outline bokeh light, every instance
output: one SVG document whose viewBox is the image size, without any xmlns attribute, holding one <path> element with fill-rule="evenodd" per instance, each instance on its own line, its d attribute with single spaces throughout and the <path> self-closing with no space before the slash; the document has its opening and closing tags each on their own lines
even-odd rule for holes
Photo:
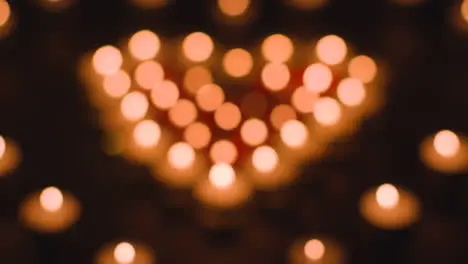
<svg viewBox="0 0 468 264">
<path fill-rule="evenodd" d="M 7 1 L 1 0 L 0 1 L 0 27 L 5 26 L 8 22 L 11 16 L 11 9 Z"/>
<path fill-rule="evenodd" d="M 297 117 L 295 110 L 289 105 L 287 104 L 280 104 L 282 105 L 277 105 L 272 111 L 270 115 L 270 120 L 273 127 L 279 130 L 285 122 L 296 119 Z"/>
<path fill-rule="evenodd" d="M 180 127 L 184 127 L 190 124 L 195 121 L 198 115 L 198 113 L 197 109 L 195 105 L 192 101 L 185 99 L 181 99 L 177 101 L 177 102 L 169 111 L 168 115 L 170 120 L 175 126 Z"/>
<path fill-rule="evenodd" d="M 290 80 L 290 73 L 289 69 L 286 64 L 276 63 L 268 63 L 263 69 L 261 74 L 261 78 L 263 83 L 266 88 L 272 91 L 278 91 L 284 89 L 288 84 Z"/>
<path fill-rule="evenodd" d="M 294 50 L 294 46 L 290 38 L 284 35 L 280 34 L 275 34 L 268 37 L 263 41 L 261 49 L 263 57 L 269 62 L 277 63 L 281 64 L 287 61 L 292 57 Z"/>
<path fill-rule="evenodd" d="M 147 148 L 148 147 L 152 147 L 158 144 L 159 141 L 161 136 L 161 129 L 159 125 L 155 122 L 151 120 L 143 120 L 136 125 L 133 131 L 133 137 L 135 141 L 138 146 Z"/>
<path fill-rule="evenodd" d="M 195 152 L 193 148 L 187 143 L 183 142 L 178 142 L 171 146 L 169 150 L 168 151 L 168 159 L 169 163 L 173 168 L 178 169 L 186 169 L 192 166 L 195 160 Z"/>
<path fill-rule="evenodd" d="M 339 83 L 337 87 L 337 96 L 340 101 L 345 105 L 351 107 L 360 105 L 364 101 L 366 96 L 366 92 L 365 88 L 363 84 L 360 80 L 353 78 L 346 78 Z"/>
<path fill-rule="evenodd" d="M 312 240 L 307 241 L 304 247 L 304 253 L 307 258 L 312 261 L 317 261 L 323 258 L 323 257 L 325 253 L 325 245 L 320 240 L 316 239 L 312 239 Z"/>
<path fill-rule="evenodd" d="M 468 2 L 467 0 L 463 0 L 462 4 L 461 2 L 460 10 L 462 18 L 467 24 L 468 22 Z"/>
<path fill-rule="evenodd" d="M 343 39 L 338 36 L 334 35 L 329 35 L 324 37 L 319 40 L 316 46 L 316 50 L 317 56 L 319 60 L 326 64 L 330 65 L 334 65 L 339 64 L 345 60 L 347 53 L 347 47 L 346 43 Z"/>
<path fill-rule="evenodd" d="M 278 154 L 276 152 L 272 147 L 268 146 L 260 146 L 255 149 L 252 155 L 252 164 L 256 170 L 263 173 L 267 173 L 272 171 L 277 167 L 279 160 Z"/>
<path fill-rule="evenodd" d="M 113 98 L 120 98 L 124 96 L 124 95 L 128 93 L 131 87 L 131 79 L 127 72 L 123 70 L 119 70 L 114 74 L 105 76 L 104 80 L 103 81 L 103 87 L 106 94 Z"/>
<path fill-rule="evenodd" d="M 168 80 L 164 80 L 156 85 L 151 91 L 151 99 L 155 107 L 160 108 L 158 109 L 166 110 L 174 106 L 177 102 L 179 98 L 180 94 L 179 90 L 177 86 L 174 82 Z"/>
<path fill-rule="evenodd" d="M 218 126 L 224 130 L 228 130 L 227 131 L 235 129 L 240 123 L 242 118 L 240 109 L 235 104 L 227 102 L 227 103 L 222 104 L 221 106 L 216 109 L 214 116 L 215 121 Z"/>
<path fill-rule="evenodd" d="M 224 90 L 223 92 L 222 88 L 217 85 L 213 84 L 208 84 L 206 85 L 205 85 L 199 89 L 196 95 L 196 101 L 199 108 L 204 111 L 209 112 L 215 111 L 219 106 L 221 106 L 225 99 Z"/>
<path fill-rule="evenodd" d="M 355 57 L 349 62 L 348 67 L 348 72 L 349 76 L 358 79 L 362 82 L 364 83 L 368 83 L 372 82 L 375 78 L 377 74 L 377 66 L 373 59 L 367 56 L 361 55 L 356 57 Z"/>
<path fill-rule="evenodd" d="M 224 163 L 231 164 L 235 163 L 238 157 L 238 153 L 237 148 L 235 144 L 228 140 L 219 140 L 212 145 L 210 149 L 210 155 L 211 159 L 214 164 L 220 163 Z"/>
<path fill-rule="evenodd" d="M 55 212 L 62 208 L 63 202 L 63 195 L 61 191 L 57 188 L 52 186 L 46 188 L 42 190 L 39 197 L 40 201 L 40 204 L 43 209 L 50 212 Z"/>
<path fill-rule="evenodd" d="M 135 91 L 128 94 L 122 99 L 121 104 L 121 111 L 124 117 L 128 120 L 133 121 L 138 120 L 144 117 L 147 112 L 149 107 L 149 103 L 147 98 L 144 94 L 140 92 Z"/>
<path fill-rule="evenodd" d="M 144 89 L 149 90 L 153 89 L 155 86 L 164 80 L 164 70 L 160 63 L 150 60 L 149 61 L 145 61 L 139 64 L 135 70 L 134 77 L 137 84 Z"/>
<path fill-rule="evenodd" d="M 205 124 L 200 122 L 195 122 L 186 127 L 185 131 L 184 132 L 184 140 L 194 148 L 196 149 L 200 149 L 206 147 L 210 143 L 211 139 L 211 131 L 209 127 Z"/>
<path fill-rule="evenodd" d="M 123 63 L 123 59 L 120 50 L 113 46 L 109 45 L 99 48 L 94 54 L 92 60 L 93 65 L 94 69 L 98 74 L 105 75 L 112 75 L 116 73 L 121 67 Z"/>
<path fill-rule="evenodd" d="M 280 135 L 282 140 L 287 146 L 295 148 L 299 147 L 304 145 L 308 138 L 308 133 L 309 133 L 305 125 L 301 122 L 297 120 L 290 120 L 283 124 L 280 131 Z"/>
<path fill-rule="evenodd" d="M 185 73 L 183 82 L 184 84 L 185 89 L 191 94 L 196 94 L 196 93 L 199 89 L 205 85 L 210 84 L 214 81 L 213 80 L 211 73 L 206 67 L 199 65 L 198 65 L 191 68 Z"/>
<path fill-rule="evenodd" d="M 136 255 L 136 253 L 135 249 L 133 245 L 127 242 L 122 242 L 118 244 L 115 246 L 113 254 L 115 261 L 119 264 L 128 264 L 133 263 Z"/>
<path fill-rule="evenodd" d="M 128 45 L 129 51 L 131 55 L 135 58 L 139 60 L 148 60 L 156 57 L 160 49 L 161 43 L 159 37 L 153 32 L 149 30 L 142 30 L 135 33 L 130 39 Z"/>
<path fill-rule="evenodd" d="M 391 209 L 395 207 L 398 203 L 399 201 L 399 193 L 396 187 L 390 184 L 384 184 L 380 186 L 379 186 L 377 190 L 376 191 L 376 200 L 379 205 L 383 208 L 387 209 Z"/>
<path fill-rule="evenodd" d="M 243 49 L 237 48 L 228 51 L 224 56 L 223 61 L 223 65 L 225 72 L 229 75 L 233 77 L 239 78 L 248 75 L 251 71 L 253 67 L 253 59 L 249 52 Z"/>
<path fill-rule="evenodd" d="M 265 142 L 268 136 L 268 129 L 266 125 L 262 120 L 253 118 L 246 121 L 242 124 L 240 132 L 241 133 L 241 137 L 245 144 L 252 146 L 257 146 Z"/>
<path fill-rule="evenodd" d="M 307 67 L 303 75 L 303 83 L 306 89 L 312 92 L 317 93 L 322 93 L 328 90 L 333 80 L 333 75 L 329 67 L 323 64 L 319 63 L 315 63 Z"/>
<path fill-rule="evenodd" d="M 339 104 L 335 99 L 328 97 L 322 97 L 316 101 L 316 103 L 314 106 L 314 114 L 316 121 L 325 126 L 331 126 L 337 124 L 341 117 L 341 108 Z"/>
<path fill-rule="evenodd" d="M 218 6 L 220 11 L 224 14 L 228 16 L 234 17 L 244 15 L 248 9 L 250 4 L 250 0 L 234 0 L 236 1 L 228 0 L 218 0 Z"/>
<path fill-rule="evenodd" d="M 293 93 L 291 97 L 291 103 L 297 111 L 304 114 L 311 113 L 313 112 L 315 102 L 319 98 L 318 94 L 307 89 L 303 86 L 298 87 Z"/>
<path fill-rule="evenodd" d="M 0 135 L 0 161 L 3 158 L 6 152 L 6 142 L 3 136 Z"/>
<path fill-rule="evenodd" d="M 213 52 L 214 48 L 214 44 L 210 36 L 204 33 L 200 32 L 196 32 L 187 36 L 184 40 L 182 46 L 184 54 L 186 58 L 194 62 L 199 62 L 206 61 L 210 57 Z"/>
<path fill-rule="evenodd" d="M 460 148 L 460 141 L 458 136 L 453 132 L 449 130 L 442 130 L 437 133 L 434 138 L 433 144 L 434 148 L 439 155 L 443 157 L 449 158 L 455 156 L 458 152 Z"/>
<path fill-rule="evenodd" d="M 231 165 L 230 165 L 226 163 L 217 163 L 212 166 L 209 172 L 209 180 L 213 186 L 214 186 L 220 189 L 224 189 L 230 187 L 235 181 L 236 175 L 234 170 Z"/>
</svg>

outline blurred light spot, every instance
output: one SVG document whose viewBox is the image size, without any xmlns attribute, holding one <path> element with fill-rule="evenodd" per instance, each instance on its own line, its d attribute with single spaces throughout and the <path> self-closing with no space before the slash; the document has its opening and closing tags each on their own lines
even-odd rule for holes
<svg viewBox="0 0 468 264">
<path fill-rule="evenodd" d="M 268 37 L 263 41 L 261 49 L 263 56 L 267 61 L 280 64 L 280 63 L 284 63 L 289 60 L 292 56 L 294 51 L 294 47 L 292 41 L 286 36 L 279 34 L 275 34 Z"/>
<path fill-rule="evenodd" d="M 184 40 L 182 45 L 183 51 L 187 59 L 188 59 L 194 62 L 201 62 L 207 60 L 211 55 L 213 51 L 214 47 L 213 41 L 207 34 L 200 32 L 196 32 L 187 36 Z"/>
<path fill-rule="evenodd" d="M 135 248 L 130 243 L 126 242 L 121 242 L 114 248 L 114 252 L 113 253 L 115 261 L 119 264 L 129 264 L 134 262 L 135 256 L 136 255 Z"/>
<path fill-rule="evenodd" d="M 136 83 L 141 87 L 145 89 L 150 90 L 154 88 L 158 84 L 164 80 L 164 71 L 162 65 L 157 62 L 149 60 L 150 61 L 145 61 L 139 64 L 136 69 L 134 75 Z"/>
<path fill-rule="evenodd" d="M 219 140 L 212 145 L 210 151 L 210 156 L 213 163 L 223 163 L 232 164 L 236 162 L 238 155 L 237 147 L 231 141 L 225 140 Z"/>
<path fill-rule="evenodd" d="M 188 144 L 183 142 L 179 142 L 171 146 L 168 152 L 168 159 L 169 163 L 173 168 L 180 169 L 186 169 L 190 167 L 194 163 L 195 159 L 195 152 L 193 148 Z"/>
<path fill-rule="evenodd" d="M 274 91 L 278 91 L 284 89 L 288 84 L 290 80 L 290 73 L 288 68 L 286 64 L 272 63 L 268 63 L 263 69 L 261 75 L 262 81 L 265 87 L 270 90 Z"/>
<path fill-rule="evenodd" d="M 225 72 L 229 75 L 233 77 L 243 77 L 249 74 L 252 69 L 253 65 L 253 59 L 249 52 L 243 49 L 232 49 L 226 53 L 223 59 L 223 65 Z"/>
<path fill-rule="evenodd" d="M 277 105 L 272 111 L 270 116 L 270 120 L 272 124 L 273 127 L 279 130 L 285 122 L 296 119 L 297 117 L 296 113 L 293 108 L 290 105 L 284 104 L 280 105 Z"/>
<path fill-rule="evenodd" d="M 244 97 L 241 102 L 241 111 L 245 117 L 249 118 L 252 117 L 262 118 L 265 114 L 267 110 L 268 104 L 266 97 L 262 93 L 256 92 L 251 92 L 244 96 Z"/>
<path fill-rule="evenodd" d="M 238 126 L 241 121 L 242 116 L 240 111 L 238 107 L 234 104 L 229 102 L 223 104 L 218 108 L 217 108 L 214 116 L 216 124 L 221 128 L 224 130 L 232 130 Z"/>
<path fill-rule="evenodd" d="M 151 94 L 151 98 L 154 105 L 159 109 L 166 110 L 174 106 L 179 98 L 180 94 L 179 90 L 174 82 L 168 80 L 164 80 L 158 84 L 152 89 Z"/>
<path fill-rule="evenodd" d="M 321 124 L 326 126 L 330 126 L 336 124 L 340 120 L 341 116 L 341 109 L 339 104 L 335 99 L 328 97 L 324 97 L 317 100 L 315 105 L 314 106 L 314 115 L 316 120 Z"/>
<path fill-rule="evenodd" d="M 256 146 L 261 144 L 266 141 L 266 140 L 268 136 L 268 129 L 264 122 L 262 120 L 258 119 L 250 119 L 246 121 L 245 121 L 241 127 L 241 131 L 240 131 L 242 139 L 246 144 L 252 146 Z"/>
<path fill-rule="evenodd" d="M 54 187 L 48 187 L 44 189 L 41 191 L 39 199 L 40 199 L 40 204 L 43 209 L 50 212 L 55 212 L 62 208 L 63 202 L 63 195 L 61 191 L 58 188 Z"/>
<path fill-rule="evenodd" d="M 222 88 L 217 85 L 213 84 L 207 84 L 200 88 L 197 93 L 195 98 L 198 105 L 201 110 L 209 112 L 215 111 L 224 101 L 225 100 L 225 96 L 223 91 Z"/>
<path fill-rule="evenodd" d="M 108 45 L 100 48 L 94 53 L 92 61 L 94 69 L 96 72 L 102 75 L 110 75 L 114 74 L 121 68 L 123 61 L 122 55 L 120 51 L 115 47 Z"/>
<path fill-rule="evenodd" d="M 460 141 L 458 137 L 454 132 L 447 130 L 442 130 L 435 135 L 433 143 L 434 147 L 434 148 L 438 154 L 442 156 L 447 158 L 454 157 L 458 152 L 460 148 Z"/>
<path fill-rule="evenodd" d="M 325 253 L 325 246 L 320 240 L 314 239 L 308 241 L 305 245 L 304 250 L 305 255 L 309 260 L 316 261 L 322 259 Z"/>
<path fill-rule="evenodd" d="M 133 137 L 138 146 L 145 147 L 151 147 L 155 146 L 159 142 L 161 135 L 161 129 L 159 125 L 155 122 L 151 120 L 143 120 L 135 126 L 133 133 Z"/>
<path fill-rule="evenodd" d="M 284 123 L 284 124 L 281 128 L 280 135 L 282 140 L 287 146 L 292 147 L 294 148 L 299 147 L 304 145 L 308 138 L 308 131 L 304 124 L 301 122 L 297 120 L 291 120 Z"/>
<path fill-rule="evenodd" d="M 11 9 L 7 1 L 1 0 L 0 1 L 0 27 L 6 25 L 10 18 L 11 14 Z"/>
<path fill-rule="evenodd" d="M 255 169 L 260 172 L 265 173 L 271 172 L 272 171 L 277 167 L 279 159 L 277 154 L 275 150 L 272 148 L 268 146 L 261 146 L 257 148 L 253 151 L 252 158 L 252 163 Z"/>
<path fill-rule="evenodd" d="M 3 136 L 0 135 L 0 161 L 3 158 L 6 152 L 6 142 Z"/>
<path fill-rule="evenodd" d="M 295 109 L 299 112 L 304 114 L 313 112 L 315 102 L 319 97 L 317 93 L 312 92 L 308 90 L 303 86 L 301 86 L 294 91 L 291 97 L 291 102 Z"/>
<path fill-rule="evenodd" d="M 191 94 L 196 94 L 197 91 L 203 86 L 207 84 L 211 84 L 213 81 L 211 73 L 208 69 L 203 66 L 195 66 L 191 68 L 185 73 L 184 80 L 184 86 L 187 91 Z"/>
<path fill-rule="evenodd" d="M 127 94 L 131 87 L 131 79 L 129 75 L 123 70 L 119 70 L 114 74 L 105 76 L 103 83 L 103 87 L 106 94 L 113 98 L 120 98 L 126 94 Z"/>
<path fill-rule="evenodd" d="M 229 187 L 234 183 L 236 175 L 234 170 L 231 165 L 230 165 L 226 163 L 219 163 L 212 166 L 209 172 L 209 180 L 213 186 L 214 186 L 220 189 L 224 189 Z"/>
<path fill-rule="evenodd" d="M 335 65 L 341 63 L 345 58 L 347 54 L 347 46 L 344 40 L 338 36 L 334 35 L 329 35 L 320 39 L 317 44 L 316 48 L 316 52 L 319 59 L 321 62 L 331 65 Z"/>
<path fill-rule="evenodd" d="M 247 9 L 248 9 L 250 4 L 250 0 L 218 0 L 218 6 L 221 12 L 226 15 L 229 16 L 239 16 L 245 13 Z"/>
<path fill-rule="evenodd" d="M 156 34 L 149 30 L 141 30 L 134 34 L 130 39 L 128 45 L 130 53 L 133 57 L 139 60 L 148 60 L 153 58 L 157 56 L 158 52 L 159 52 L 161 43 L 159 38 Z"/>
<path fill-rule="evenodd" d="M 181 99 L 177 101 L 177 102 L 169 111 L 168 116 L 169 114 L 169 118 L 173 124 L 179 127 L 184 127 L 190 124 L 196 120 L 198 112 L 196 106 L 189 100 L 185 99 Z"/>
<path fill-rule="evenodd" d="M 377 66 L 375 62 L 369 57 L 362 55 L 360 56 L 355 57 L 349 62 L 348 69 L 349 76 L 358 79 L 362 82 L 364 83 L 368 83 L 374 80 L 376 76 L 377 72 Z"/>
<path fill-rule="evenodd" d="M 395 207 L 398 204 L 399 200 L 399 193 L 395 186 L 394 186 L 390 184 L 384 184 L 379 187 L 378 188 L 376 192 L 376 200 L 379 205 L 383 208 L 387 209 L 391 209 Z"/>
<path fill-rule="evenodd" d="M 148 110 L 149 105 L 147 97 L 142 93 L 134 91 L 128 94 L 122 99 L 121 104 L 121 111 L 124 117 L 130 121 L 134 121 L 143 118 L 146 114 Z"/>
<path fill-rule="evenodd" d="M 333 75 L 330 69 L 325 65 L 320 63 L 316 63 L 307 67 L 303 75 L 303 83 L 306 89 L 312 92 L 317 93 L 322 93 L 328 90 L 333 80 Z"/>
<path fill-rule="evenodd" d="M 211 139 L 211 132 L 209 127 L 203 123 L 198 122 L 190 124 L 185 130 L 184 133 L 184 138 L 186 142 L 196 149 L 200 149 L 205 147 L 210 143 Z"/>
<path fill-rule="evenodd" d="M 337 94 L 338 98 L 344 105 L 349 106 L 357 106 L 361 104 L 365 99 L 366 95 L 366 91 L 364 85 L 360 80 L 352 78 L 346 78 L 341 81 L 338 85 L 337 90 Z"/>
</svg>

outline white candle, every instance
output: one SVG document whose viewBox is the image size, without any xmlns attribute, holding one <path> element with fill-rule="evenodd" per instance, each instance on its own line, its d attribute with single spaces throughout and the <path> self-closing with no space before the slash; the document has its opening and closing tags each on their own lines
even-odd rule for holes
<svg viewBox="0 0 468 264">
<path fill-rule="evenodd" d="M 152 250 L 144 244 L 131 242 L 121 241 L 123 242 L 111 243 L 103 246 L 97 254 L 96 257 L 96 264 L 155 264 L 156 262 L 154 254 Z"/>
<path fill-rule="evenodd" d="M 340 264 L 344 263 L 344 253 L 341 247 L 337 242 L 332 239 L 328 238 L 320 237 L 313 237 L 315 238 L 304 239 L 300 239 L 295 242 L 292 246 L 289 253 L 289 264 Z"/>
</svg>

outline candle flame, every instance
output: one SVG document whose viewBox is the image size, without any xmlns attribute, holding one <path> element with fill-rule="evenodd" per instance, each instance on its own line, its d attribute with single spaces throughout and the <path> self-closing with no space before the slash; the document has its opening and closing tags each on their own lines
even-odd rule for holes
<svg viewBox="0 0 468 264">
<path fill-rule="evenodd" d="M 435 135 L 433 144 L 436 151 L 440 156 L 447 158 L 453 157 L 458 153 L 460 146 L 460 141 L 458 137 L 454 132 L 448 130 L 444 130 L 439 132 Z"/>
<path fill-rule="evenodd" d="M 57 211 L 62 207 L 63 203 L 63 195 L 61 191 L 58 188 L 54 187 L 47 187 L 41 192 L 40 197 L 40 203 L 43 209 L 47 210 L 45 211 L 53 212 Z"/>
<path fill-rule="evenodd" d="M 136 254 L 135 249 L 133 245 L 127 242 L 121 242 L 115 247 L 114 252 L 114 257 L 116 261 L 120 264 L 128 264 L 133 262 Z"/>
<path fill-rule="evenodd" d="M 229 187 L 234 183 L 235 179 L 235 172 L 231 165 L 230 165 L 226 163 L 220 163 L 213 165 L 209 172 L 209 180 L 214 187 L 221 189 L 225 189 Z"/>
<path fill-rule="evenodd" d="M 310 240 L 306 243 L 304 248 L 304 252 L 307 258 L 313 261 L 316 261 L 321 259 L 325 253 L 325 247 L 323 243 L 319 240 L 317 239 L 314 239 Z"/>
<path fill-rule="evenodd" d="M 1 160 L 4 156 L 6 152 L 6 142 L 3 136 L 0 135 L 0 158 Z"/>
<path fill-rule="evenodd" d="M 397 205 L 399 201 L 399 193 L 396 187 L 390 184 L 383 184 L 377 189 L 376 194 L 376 199 L 379 206 L 385 209 L 391 209 L 397 206 Z"/>
</svg>

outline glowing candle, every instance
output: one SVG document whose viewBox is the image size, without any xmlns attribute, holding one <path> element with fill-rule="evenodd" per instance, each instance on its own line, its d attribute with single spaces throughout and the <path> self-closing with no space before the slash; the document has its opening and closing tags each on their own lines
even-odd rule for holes
<svg viewBox="0 0 468 264">
<path fill-rule="evenodd" d="M 377 227 L 384 229 L 403 229 L 411 225 L 419 219 L 420 211 L 420 207 L 418 199 L 413 194 L 408 191 L 390 184 L 383 184 L 377 188 L 373 188 L 364 194 L 361 199 L 360 206 L 361 213 L 366 220 Z"/>
<path fill-rule="evenodd" d="M 320 238 L 301 239 L 297 240 L 291 247 L 289 256 L 291 264 L 311 264 L 315 263 L 319 264 L 341 264 L 345 262 L 344 253 L 341 247 L 337 242 L 332 239 L 319 237 Z"/>
<path fill-rule="evenodd" d="M 421 143 L 420 154 L 422 161 L 429 167 L 437 171 L 448 173 L 456 173 L 466 171 L 468 168 L 467 145 L 466 140 L 462 137 L 449 130 L 441 130 L 433 136 L 427 138 Z"/>
<path fill-rule="evenodd" d="M 139 243 L 130 242 L 122 241 L 123 242 L 111 243 L 106 245 L 101 248 L 96 257 L 96 263 L 99 264 L 155 264 L 156 260 L 153 252 L 150 248 L 143 244 Z"/>
<path fill-rule="evenodd" d="M 80 206 L 78 201 L 72 194 L 62 191 L 55 187 L 47 187 L 41 191 L 34 193 L 26 198 L 20 208 L 20 218 L 28 227 L 36 231 L 41 232 L 52 233 L 64 231 L 77 221 L 80 215 Z"/>
<path fill-rule="evenodd" d="M 18 148 L 14 142 L 0 135 L 0 177 L 6 175 L 14 170 L 18 165 L 21 159 L 20 153 Z"/>
</svg>

